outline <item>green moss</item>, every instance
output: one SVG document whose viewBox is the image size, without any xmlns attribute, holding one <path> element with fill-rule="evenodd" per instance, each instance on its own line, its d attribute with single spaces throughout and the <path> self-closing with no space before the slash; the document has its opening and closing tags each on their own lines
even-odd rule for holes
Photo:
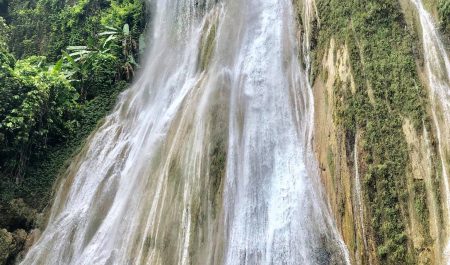
<svg viewBox="0 0 450 265">
<path fill-rule="evenodd" d="M 199 66 L 201 71 L 205 70 L 208 65 L 212 55 L 212 53 L 215 47 L 216 29 L 217 25 L 213 23 L 206 31 L 202 37 L 201 41 L 203 45 L 202 44 L 201 49 L 199 55 Z"/>
<path fill-rule="evenodd" d="M 414 185 L 414 207 L 419 219 L 421 226 L 425 233 L 425 235 L 429 235 L 429 211 L 426 198 L 426 191 L 425 184 L 423 180 L 415 180 Z"/>
<path fill-rule="evenodd" d="M 334 180 L 335 169 L 334 156 L 332 149 L 329 145 L 327 152 L 327 162 L 328 166 L 330 169 L 330 173 Z"/>
<path fill-rule="evenodd" d="M 346 1 L 326 0 L 318 2 L 320 22 L 321 27 L 316 41 L 314 69 L 317 76 L 322 58 L 327 51 L 330 39 L 335 38 L 338 46 L 347 44 L 350 55 L 351 68 L 356 84 L 356 94 L 352 94 L 348 89 L 344 90 L 338 81 L 334 86 L 336 105 L 336 122 L 347 130 L 353 136 L 357 127 L 361 130 L 366 155 L 363 163 L 367 165 L 364 184 L 365 201 L 371 217 L 371 225 L 374 232 L 380 264 L 414 264 L 414 258 L 409 250 L 406 229 L 407 211 L 402 210 L 406 205 L 406 171 L 409 161 L 407 146 L 402 129 L 404 117 L 412 120 L 419 131 L 424 117 L 424 93 L 417 76 L 412 44 L 418 41 L 406 30 L 398 1 L 392 0 Z M 369 90 L 372 90 L 373 98 L 369 99 Z"/>
<path fill-rule="evenodd" d="M 210 155 L 209 176 L 209 192 L 210 196 L 211 208 L 213 212 L 213 219 L 218 211 L 221 195 L 220 187 L 221 189 L 223 181 L 225 175 L 226 169 L 226 165 L 227 147 L 226 143 L 223 139 L 219 138 L 213 144 L 212 150 Z"/>
<path fill-rule="evenodd" d="M 209 199 L 210 205 L 209 207 L 212 211 L 213 218 L 216 217 L 217 212 L 220 212 L 222 199 L 222 190 L 226 172 L 228 145 L 227 139 L 228 127 L 228 112 L 229 105 L 227 104 L 229 99 L 227 94 L 224 89 L 217 89 L 211 96 L 211 108 L 209 117 L 210 125 L 207 127 L 211 128 L 210 137 L 211 146 L 209 152 L 209 171 L 209 182 L 206 184 L 209 189 Z"/>
<path fill-rule="evenodd" d="M 446 0 L 439 0 L 438 5 L 438 11 L 440 18 L 441 21 L 440 22 L 441 28 L 445 34 L 449 37 L 450 37 L 450 1 Z"/>
</svg>

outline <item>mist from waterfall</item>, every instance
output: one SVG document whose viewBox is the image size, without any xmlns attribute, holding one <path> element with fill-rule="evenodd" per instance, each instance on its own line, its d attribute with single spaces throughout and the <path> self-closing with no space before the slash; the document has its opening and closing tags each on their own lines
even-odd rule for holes
<svg viewBox="0 0 450 265">
<path fill-rule="evenodd" d="M 143 70 L 131 88 L 122 93 L 115 108 L 72 163 L 61 182 L 52 207 L 47 227 L 21 264 L 89 265 L 132 264 L 210 264 L 249 265 L 282 264 L 290 265 L 349 264 L 346 248 L 336 228 L 320 186 L 318 168 L 312 148 L 314 103 L 308 78 L 309 64 L 309 26 L 305 27 L 301 40 L 297 39 L 296 14 L 291 0 L 154 0 L 149 2 L 154 14 L 149 42 L 151 47 L 147 53 Z M 314 1 L 304 0 L 304 21 L 310 21 L 314 11 Z"/>
<path fill-rule="evenodd" d="M 437 28 L 433 22 L 433 18 L 425 9 L 421 0 L 411 0 L 418 11 L 422 32 L 422 40 L 423 44 L 425 68 L 428 80 L 428 85 L 430 89 L 430 97 L 432 116 L 438 142 L 438 148 L 442 170 L 442 181 L 444 185 L 443 191 L 446 201 L 445 200 L 447 229 L 448 232 L 450 228 L 450 189 L 449 180 L 450 146 L 450 60 L 440 36 Z M 450 263 L 450 239 L 448 241 L 444 255 L 448 265 Z M 450 238 L 450 235 L 446 237 Z"/>
</svg>

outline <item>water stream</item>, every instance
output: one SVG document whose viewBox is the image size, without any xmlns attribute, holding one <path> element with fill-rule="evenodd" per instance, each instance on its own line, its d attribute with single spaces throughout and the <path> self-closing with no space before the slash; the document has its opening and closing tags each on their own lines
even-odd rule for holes
<svg viewBox="0 0 450 265">
<path fill-rule="evenodd" d="M 296 264 L 349 264 L 347 250 L 335 227 L 320 186 L 317 166 L 312 149 L 313 119 L 313 101 L 307 73 L 309 68 L 303 69 L 301 61 L 308 65 L 307 54 L 300 56 L 294 9 L 290 0 L 154 0 L 149 3 L 154 11 L 153 28 L 149 37 L 150 48 L 141 75 L 131 88 L 122 93 L 114 110 L 99 129 L 92 135 L 84 149 L 71 164 L 58 190 L 46 229 L 21 264 L 89 265 L 118 264 L 227 264 L 231 265 Z M 313 10 L 313 2 L 304 0 L 305 10 Z"/>
<path fill-rule="evenodd" d="M 430 89 L 430 96 L 432 116 L 436 131 L 436 135 L 438 142 L 438 148 L 442 170 L 442 179 L 444 186 L 442 190 L 446 199 L 445 203 L 447 216 L 447 227 L 450 227 L 450 195 L 449 174 L 450 152 L 450 60 L 443 43 L 440 38 L 438 30 L 430 14 L 425 9 L 421 0 L 411 0 L 418 11 L 422 32 L 422 38 L 424 54 L 425 68 L 428 80 L 428 84 Z M 448 264 L 450 264 L 450 242 L 449 242 L 444 253 L 446 257 Z"/>
<path fill-rule="evenodd" d="M 360 173 L 359 164 L 358 148 L 359 142 L 359 135 L 356 129 L 354 148 L 353 153 L 355 176 L 355 181 L 354 185 L 356 204 L 357 210 L 356 210 L 359 220 L 359 224 L 361 231 L 361 236 L 363 241 L 364 251 L 367 251 L 369 248 L 364 220 L 364 205 Z M 369 265 L 373 263 L 369 258 L 368 261 Z"/>
</svg>

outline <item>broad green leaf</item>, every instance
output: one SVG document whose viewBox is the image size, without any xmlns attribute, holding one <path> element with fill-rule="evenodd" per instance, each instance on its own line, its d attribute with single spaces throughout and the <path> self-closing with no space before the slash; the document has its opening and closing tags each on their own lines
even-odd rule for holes
<svg viewBox="0 0 450 265">
<path fill-rule="evenodd" d="M 111 26 L 106 26 L 104 25 L 105 28 L 110 30 L 117 31 L 117 29 Z"/>
<path fill-rule="evenodd" d="M 54 66 L 52 70 L 53 73 L 57 73 L 61 71 L 63 63 L 63 58 L 61 58 L 61 60 L 60 58 Z"/>
<path fill-rule="evenodd" d="M 63 51 L 63 54 L 65 57 L 69 62 L 70 63 L 74 66 L 76 65 L 76 64 L 72 56 L 67 53 L 68 52 Z"/>
<path fill-rule="evenodd" d="M 103 32 L 99 33 L 99 36 L 110 35 L 114 35 L 118 33 L 115 31 L 105 31 L 107 32 Z"/>
<path fill-rule="evenodd" d="M 77 56 L 91 53 L 93 51 L 81 50 L 83 51 L 79 51 L 69 54 L 72 58 L 73 57 Z"/>
<path fill-rule="evenodd" d="M 117 37 L 113 35 L 110 35 L 105 41 L 103 45 L 103 49 L 110 41 L 117 39 Z"/>
</svg>

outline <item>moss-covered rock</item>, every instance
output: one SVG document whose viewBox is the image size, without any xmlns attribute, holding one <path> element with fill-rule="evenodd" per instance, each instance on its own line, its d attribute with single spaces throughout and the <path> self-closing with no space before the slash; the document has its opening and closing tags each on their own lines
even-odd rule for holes
<svg viewBox="0 0 450 265">
<path fill-rule="evenodd" d="M 446 0 L 439 0 L 438 5 L 438 10 L 441 21 L 441 28 L 443 31 L 447 36 L 448 37 L 450 37 L 450 1 Z"/>
<path fill-rule="evenodd" d="M 321 0 L 317 2 L 320 27 L 313 42 L 318 44 L 314 47 L 314 62 L 313 69 L 316 77 L 321 75 L 321 65 L 329 48 L 331 39 L 336 39 L 336 47 L 347 47 L 349 54 L 349 66 L 355 87 L 348 90 L 348 85 L 338 80 L 334 82 L 332 92 L 335 99 L 333 103 L 334 122 L 345 134 L 345 140 L 348 144 L 347 155 L 352 154 L 354 139 L 357 133 L 361 136 L 362 148 L 360 157 L 363 194 L 365 215 L 369 220 L 365 231 L 370 231 L 375 248 L 374 253 L 380 264 L 416 264 L 416 257 L 408 234 L 407 171 L 409 164 L 408 148 L 402 126 L 405 118 L 414 122 L 414 127 L 420 134 L 423 122 L 426 118 L 425 111 L 426 94 L 418 77 L 414 55 L 417 49 L 417 39 L 408 29 L 404 20 L 399 2 L 395 0 L 353 1 Z M 347 164 L 355 163 L 350 160 Z"/>
</svg>

